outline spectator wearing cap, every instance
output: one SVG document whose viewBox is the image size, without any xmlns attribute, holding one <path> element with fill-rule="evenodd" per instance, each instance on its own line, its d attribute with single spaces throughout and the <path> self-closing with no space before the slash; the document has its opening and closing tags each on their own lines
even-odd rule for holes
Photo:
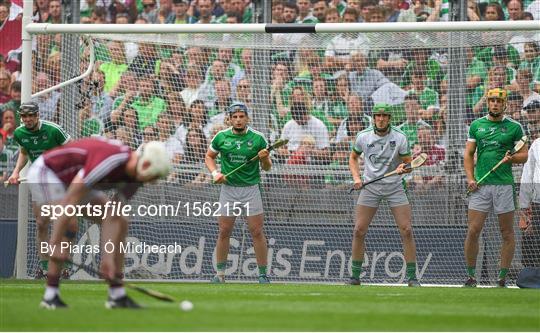
<svg viewBox="0 0 540 333">
<path fill-rule="evenodd" d="M 144 18 L 148 23 L 153 24 L 159 23 L 158 18 L 158 10 L 157 5 L 155 0 L 142 0 L 143 11 L 140 13 L 139 17 Z"/>
<path fill-rule="evenodd" d="M 524 109 L 526 116 L 527 122 L 527 131 L 531 141 L 539 137 L 540 131 L 540 100 L 535 100 L 528 104 Z"/>
</svg>

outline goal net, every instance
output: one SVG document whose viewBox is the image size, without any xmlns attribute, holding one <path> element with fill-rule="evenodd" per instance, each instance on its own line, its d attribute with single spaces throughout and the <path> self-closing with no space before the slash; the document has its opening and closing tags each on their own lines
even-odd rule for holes
<svg viewBox="0 0 540 333">
<path fill-rule="evenodd" d="M 126 253 L 125 270 L 127 278 L 158 278 L 166 280 L 209 280 L 215 272 L 214 250 L 218 229 L 214 214 L 219 196 L 219 186 L 212 185 L 203 160 L 212 136 L 228 126 L 224 111 L 235 100 L 246 104 L 252 111 L 252 126 L 265 134 L 271 144 L 281 137 L 290 139 L 287 148 L 272 153 L 273 170 L 263 173 L 261 188 L 265 212 L 265 230 L 269 244 L 268 269 L 273 281 L 308 282 L 340 282 L 350 276 L 351 241 L 354 223 L 354 209 L 358 193 L 348 194 L 352 179 L 347 164 L 355 134 L 371 125 L 372 106 L 377 103 L 391 104 L 393 124 L 407 134 L 413 155 L 429 153 L 427 164 L 406 177 L 413 214 L 413 228 L 417 250 L 417 275 L 423 284 L 462 284 L 466 275 L 463 247 L 467 226 L 463 156 L 469 123 L 487 113 L 482 97 L 487 88 L 503 87 L 511 91 L 506 114 L 526 125 L 516 77 L 523 68 L 530 73 L 531 88 L 538 89 L 538 69 L 525 51 L 538 31 L 492 32 L 403 32 L 284 34 L 227 33 L 195 34 L 146 34 L 34 35 L 33 74 L 31 85 L 34 93 L 79 75 L 93 65 L 90 76 L 37 98 L 43 119 L 59 122 L 74 138 L 97 135 L 118 139 L 135 149 L 148 140 L 164 141 L 174 162 L 174 172 L 166 182 L 143 187 L 131 201 L 133 207 L 144 207 L 131 218 L 128 243 L 152 245 L 182 245 L 181 253 Z M 400 235 L 388 206 L 383 202 L 368 230 L 362 278 L 363 283 L 403 283 L 406 274 Z M 228 280 L 253 281 L 258 273 L 249 229 L 243 218 L 238 218 L 233 232 L 226 274 Z M 480 241 L 477 270 L 480 283 L 493 284 L 497 278 L 501 237 L 496 217 L 490 214 Z M 38 263 L 34 219 L 29 208 L 26 250 L 26 277 L 32 277 Z M 81 219 L 76 245 L 99 244 L 99 227 Z M 511 269 L 511 280 L 524 264 L 522 252 L 528 245 L 523 241 L 516 219 L 516 252 Z M 97 266 L 99 253 L 73 253 L 74 262 Z M 17 197 L 10 191 L 3 203 L 16 206 Z M 88 278 L 86 271 L 74 269 L 72 278 Z M 515 180 L 519 183 L 521 170 L 515 166 Z M 528 249 L 537 259 L 540 249 Z M 96 60 L 89 64 L 92 48 Z M 307 119 L 298 116 L 306 111 Z"/>
</svg>

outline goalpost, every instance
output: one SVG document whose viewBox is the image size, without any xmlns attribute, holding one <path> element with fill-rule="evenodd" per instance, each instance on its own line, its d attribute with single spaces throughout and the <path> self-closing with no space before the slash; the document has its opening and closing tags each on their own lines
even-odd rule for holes
<svg viewBox="0 0 540 333">
<path fill-rule="evenodd" d="M 322 122 L 324 129 L 289 143 L 290 155 L 275 154 L 273 170 L 263 175 L 262 188 L 269 253 L 269 274 L 274 281 L 339 282 L 349 276 L 355 195 L 348 194 L 351 179 L 347 164 L 350 141 L 367 124 L 373 103 L 384 102 L 392 105 L 395 123 L 419 144 L 410 147 L 416 152 L 425 152 L 431 140 L 439 145 L 432 161 L 409 176 L 414 232 L 417 244 L 417 260 L 419 281 L 430 284 L 462 284 L 466 273 L 462 247 L 466 232 L 466 204 L 461 197 L 466 190 L 462 162 L 468 123 L 480 114 L 472 111 L 489 80 L 496 80 L 492 54 L 507 56 L 505 84 L 514 85 L 512 76 L 520 64 L 523 45 L 513 45 L 512 37 L 523 36 L 533 38 L 540 30 L 537 22 L 466 22 L 287 25 L 242 24 L 236 25 L 59 25 L 30 23 L 31 2 L 26 1 L 24 19 L 22 101 L 30 101 L 33 82 L 44 76 L 60 82 L 60 99 L 70 101 L 55 118 L 74 138 L 95 134 L 121 139 L 135 149 L 142 141 L 152 138 L 167 141 L 173 157 L 177 158 L 174 177 L 163 183 L 142 188 L 132 201 L 131 206 L 152 205 L 159 216 L 132 216 L 128 239 L 132 244 L 182 245 L 182 253 L 126 253 L 126 277 L 208 281 L 215 271 L 214 248 L 217 235 L 216 218 L 212 216 L 220 189 L 210 183 L 203 164 L 207 145 L 214 132 L 223 127 L 222 106 L 233 99 L 245 102 L 253 111 L 253 127 L 265 134 L 272 144 L 283 135 L 292 104 L 302 101 L 310 105 L 311 114 Z M 362 281 L 368 283 L 401 283 L 406 276 L 399 233 L 387 206 L 382 204 L 368 232 Z M 19 190 L 17 278 L 31 278 L 37 263 L 35 227 L 27 191 Z M 228 280 L 251 281 L 257 274 L 251 238 L 243 219 L 239 219 L 233 232 L 227 270 Z M 495 283 L 501 236 L 491 215 L 483 233 L 477 267 L 479 282 Z M 82 221 L 76 245 L 99 245 L 98 227 Z M 52 52 L 39 49 L 54 42 L 63 62 L 59 67 L 81 63 L 60 79 Z M 93 266 L 99 259 L 98 254 L 74 253 L 73 261 Z M 521 232 L 516 228 L 516 251 L 512 271 L 521 269 Z M 320 147 L 329 158 L 316 158 L 312 152 Z M 72 278 L 88 278 L 89 274 L 79 269 Z M 516 181 L 520 181 L 520 167 L 515 167 Z M 417 113 L 407 109 L 414 103 Z M 380 72 L 364 71 L 377 68 Z"/>
</svg>

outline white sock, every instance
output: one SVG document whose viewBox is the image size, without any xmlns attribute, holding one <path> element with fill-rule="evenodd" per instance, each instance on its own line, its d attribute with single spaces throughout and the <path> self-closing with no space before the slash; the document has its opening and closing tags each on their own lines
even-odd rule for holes
<svg viewBox="0 0 540 333">
<path fill-rule="evenodd" d="M 126 296 L 126 292 L 124 287 L 110 287 L 109 290 L 109 295 L 111 299 L 116 300 L 125 296 Z"/>
<path fill-rule="evenodd" d="M 59 295 L 59 288 L 57 287 L 46 286 L 46 288 L 44 296 L 44 300 L 49 301 L 53 299 L 58 293 Z"/>
</svg>

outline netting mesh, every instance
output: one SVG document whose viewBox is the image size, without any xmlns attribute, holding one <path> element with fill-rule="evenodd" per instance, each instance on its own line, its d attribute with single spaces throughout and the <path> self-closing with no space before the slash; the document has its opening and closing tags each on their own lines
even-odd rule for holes
<svg viewBox="0 0 540 333">
<path fill-rule="evenodd" d="M 427 151 L 430 157 L 425 166 L 407 177 L 417 249 L 418 277 L 425 283 L 452 284 L 462 283 L 465 272 L 463 245 L 467 225 L 464 177 L 462 159 L 468 124 L 487 112 L 481 98 L 488 87 L 505 87 L 517 94 L 516 74 L 523 69 L 538 70 L 523 51 L 526 44 L 512 42 L 527 40 L 529 32 L 496 32 L 323 34 L 224 34 L 90 35 L 96 56 L 92 75 L 73 85 L 68 93 L 66 88 L 39 98 L 43 118 L 58 122 L 74 137 L 100 135 L 121 140 L 134 149 L 150 139 L 164 141 L 174 162 L 174 171 L 165 184 L 147 186 L 136 195 L 131 204 L 181 204 L 180 215 L 172 217 L 133 217 L 129 233 L 131 241 L 153 244 L 181 243 L 184 252 L 173 255 L 130 254 L 126 259 L 126 275 L 130 277 L 207 280 L 214 274 L 213 254 L 217 233 L 215 216 L 197 216 L 183 205 L 218 201 L 219 187 L 211 184 L 203 157 L 213 136 L 228 125 L 224 110 L 234 101 L 241 101 L 253 110 L 252 126 L 266 135 L 271 143 L 281 137 L 290 139 L 288 146 L 273 153 L 274 166 L 270 172 L 263 174 L 262 189 L 265 212 L 265 228 L 269 242 L 269 272 L 275 281 L 340 281 L 349 274 L 354 207 L 357 195 L 347 194 L 351 183 L 348 161 L 352 141 L 358 132 L 371 124 L 371 109 L 374 103 L 385 102 L 392 105 L 393 123 L 405 132 L 414 155 Z M 399 233 L 387 205 L 383 203 L 369 229 L 363 275 L 363 282 L 402 282 L 406 275 Z M 89 48 L 79 36 L 68 48 L 61 36 L 35 36 L 33 91 L 37 91 L 73 76 L 60 60 L 77 63 L 80 73 L 88 66 Z M 240 217 L 233 233 L 227 273 L 229 279 L 250 280 L 257 274 L 253 248 L 247 227 Z M 482 236 L 477 268 L 481 283 L 493 283 L 497 277 L 501 235 L 494 216 L 490 215 Z M 28 232 L 28 273 L 33 275 L 38 259 L 34 244 L 35 226 L 31 221 Z M 78 243 L 99 242 L 97 227 L 82 221 Z M 308 124 L 299 126 L 290 109 L 299 105 L 310 111 Z M 521 231 L 516 229 L 517 245 L 511 275 L 521 268 Z M 509 103 L 507 114 L 526 125 L 520 105 Z M 88 264 L 98 261 L 98 256 L 84 254 L 73 257 Z M 521 169 L 517 166 L 514 173 L 518 182 Z M 60 99 L 69 101 L 62 107 L 57 104 Z M 76 272 L 75 277 L 87 277 L 83 272 Z"/>
</svg>

